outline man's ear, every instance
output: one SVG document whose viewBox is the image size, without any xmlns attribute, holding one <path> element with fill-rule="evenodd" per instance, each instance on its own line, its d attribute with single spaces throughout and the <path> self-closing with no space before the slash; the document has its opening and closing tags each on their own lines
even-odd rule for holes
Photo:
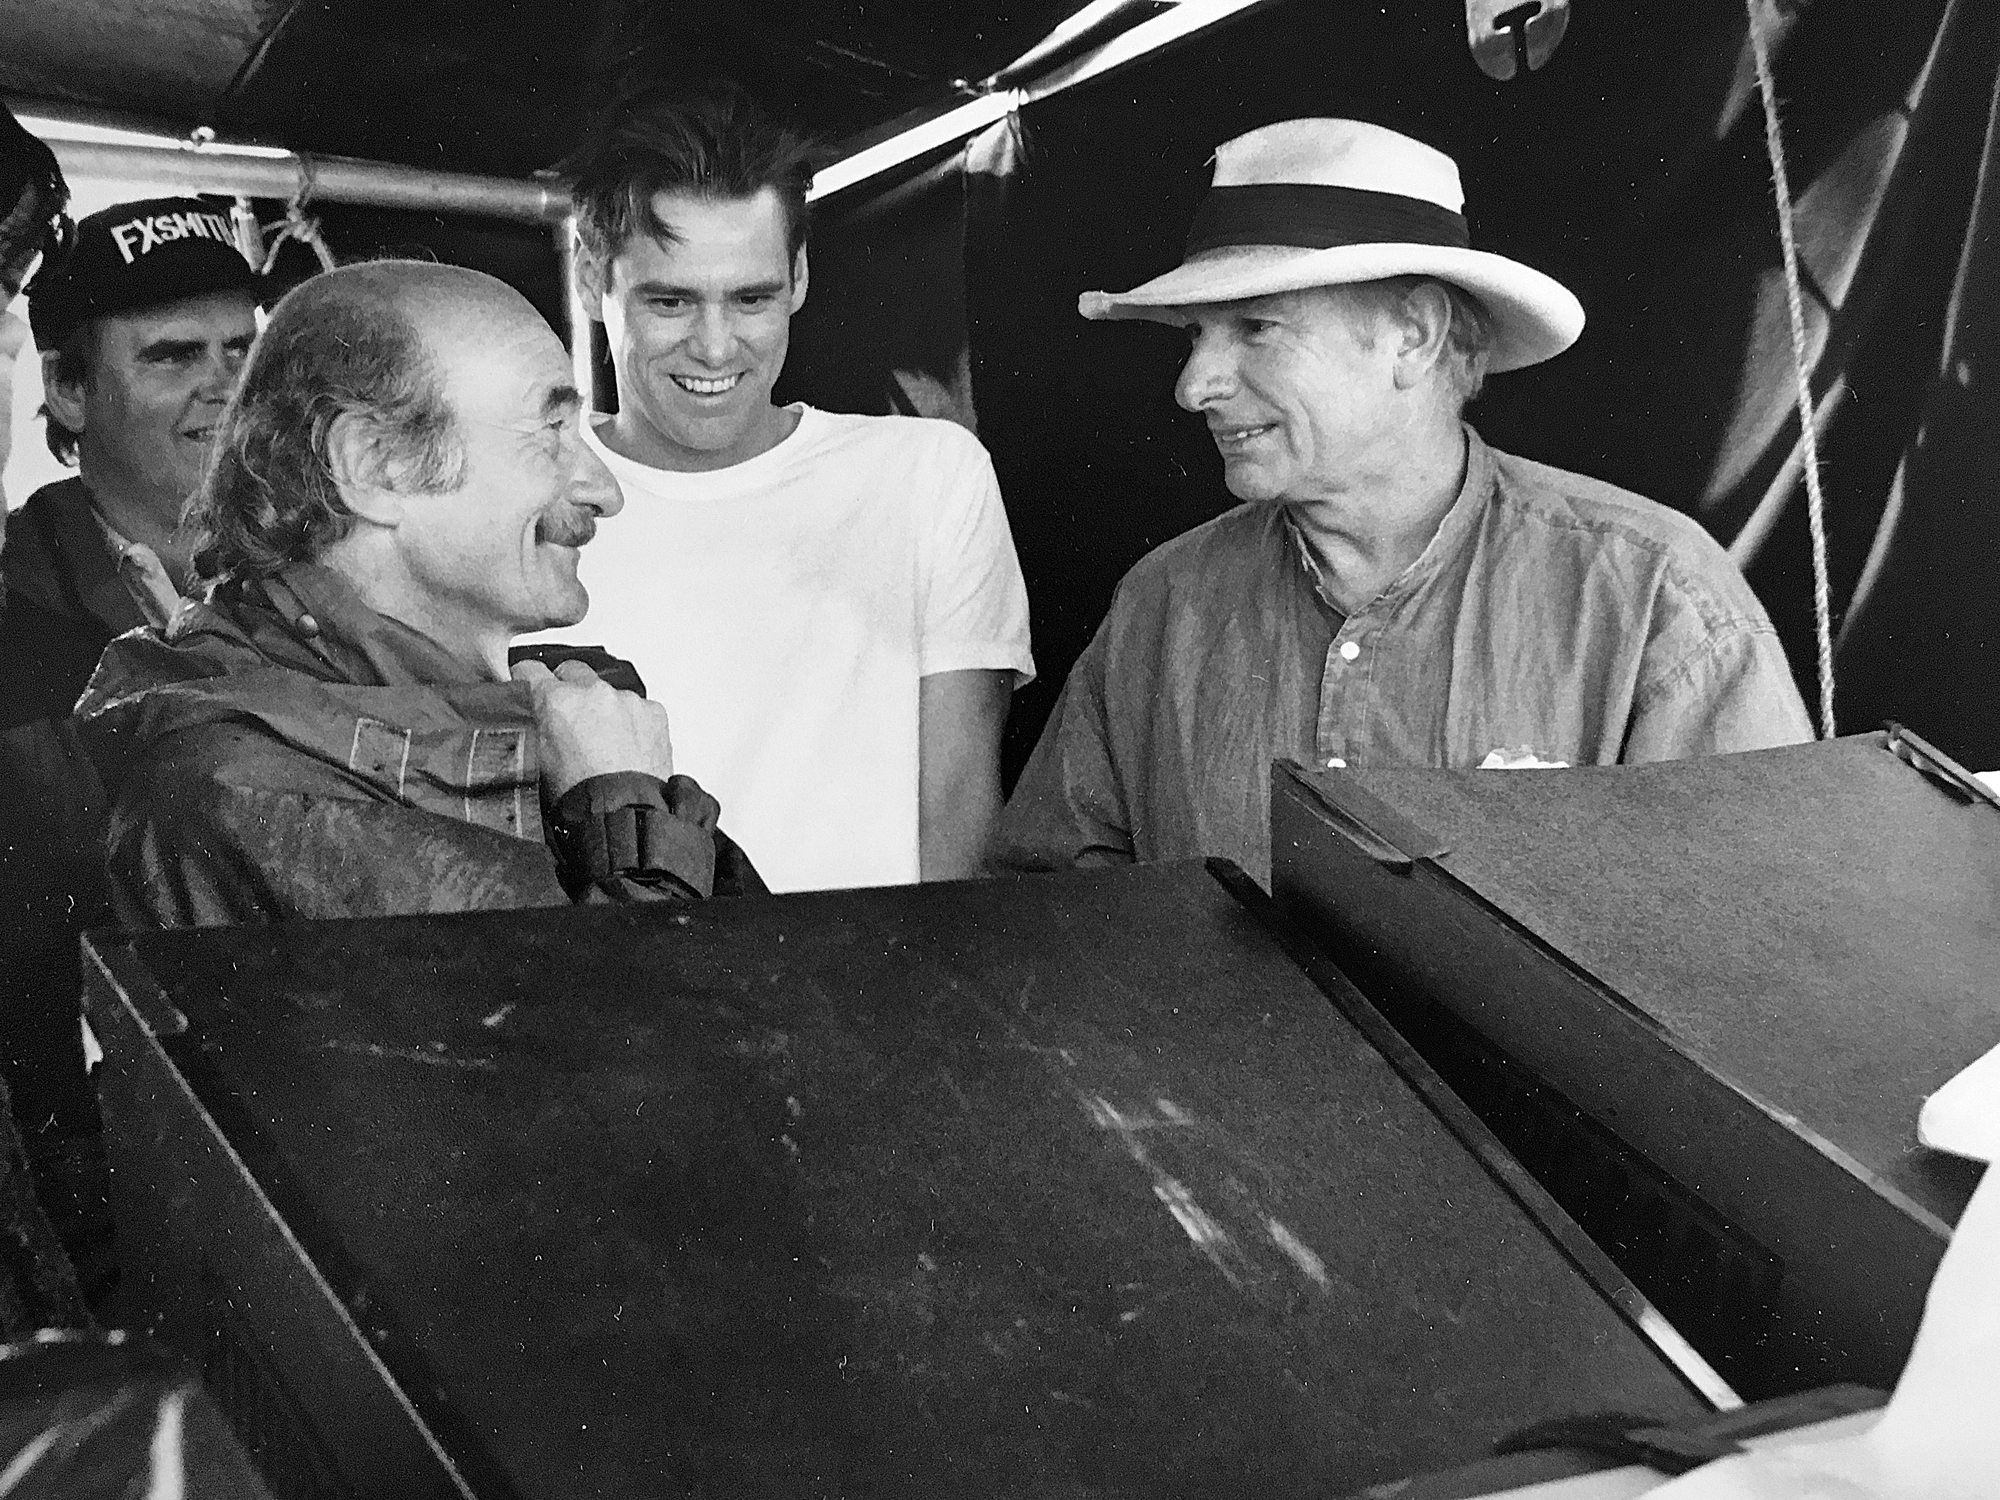
<svg viewBox="0 0 2000 1500">
<path fill-rule="evenodd" d="M 356 516 L 375 525 L 393 529 L 402 521 L 405 497 L 389 485 L 375 423 L 365 415 L 349 412 L 334 418 L 326 439 L 329 471 L 344 505 Z"/>
<path fill-rule="evenodd" d="M 809 278 L 809 266 L 806 246 L 801 245 L 794 260 L 790 306 L 790 312 L 797 313 L 806 301 Z"/>
<path fill-rule="evenodd" d="M 85 382 L 65 383 L 58 378 L 59 352 L 52 350 L 42 352 L 41 359 L 45 403 L 50 414 L 62 426 L 73 432 L 82 433 L 85 429 Z"/>
<path fill-rule="evenodd" d="M 1423 281 L 1411 288 L 1391 315 L 1391 333 L 1396 342 L 1395 381 L 1400 390 L 1416 386 L 1438 364 L 1446 349 L 1453 317 L 1449 293 L 1436 281 Z"/>
<path fill-rule="evenodd" d="M 590 318 L 597 321 L 602 321 L 602 304 L 611 279 L 610 266 L 589 251 L 579 240 L 576 247 L 572 274 L 576 295 Z"/>
</svg>

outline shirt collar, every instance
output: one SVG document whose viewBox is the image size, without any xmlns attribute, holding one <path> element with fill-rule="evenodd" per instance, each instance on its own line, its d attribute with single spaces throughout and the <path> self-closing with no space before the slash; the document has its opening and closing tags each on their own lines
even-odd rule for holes
<svg viewBox="0 0 2000 1500">
<path fill-rule="evenodd" d="M 1310 585 L 1320 602 L 1336 616 L 1345 619 L 1347 614 L 1333 600 L 1327 587 L 1324 573 L 1298 524 L 1292 507 L 1286 504 L 1280 510 L 1284 530 L 1289 538 L 1295 555 Z"/>
<path fill-rule="evenodd" d="M 430 637 L 371 608 L 339 573 L 316 563 L 293 563 L 272 577 L 224 583 L 221 588 L 239 591 L 248 603 L 283 627 L 286 655 L 301 668 L 315 658 L 344 681 L 366 686 L 445 686 L 488 682 L 483 675 L 470 671 Z"/>
<path fill-rule="evenodd" d="M 163 631 L 169 626 L 185 602 L 153 548 L 125 537 L 93 505 L 91 513 L 113 557 L 119 579 L 148 624 Z"/>
</svg>

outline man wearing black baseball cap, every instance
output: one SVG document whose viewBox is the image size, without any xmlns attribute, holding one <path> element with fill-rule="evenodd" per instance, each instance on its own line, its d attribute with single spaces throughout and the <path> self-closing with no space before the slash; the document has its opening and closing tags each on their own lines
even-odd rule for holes
<svg viewBox="0 0 2000 1500">
<path fill-rule="evenodd" d="M 30 326 L 42 357 L 47 445 L 79 474 L 38 490 L 9 520 L 0 572 L 0 898 L 0 1059 L 49 1207 L 89 1280 L 91 1248 L 61 1209 L 77 1192 L 78 1164 L 94 1158 L 95 1105 L 85 1076 L 79 1029 L 77 931 L 107 918 L 101 856 L 102 790 L 70 727 L 69 713 L 109 640 L 129 629 L 168 621 L 191 574 L 190 549 L 178 530 L 181 509 L 198 482 L 213 430 L 256 334 L 256 274 L 237 248 L 228 209 L 194 198 L 166 198 L 118 205 L 80 221 L 66 255 L 48 257 L 27 290 Z"/>
<path fill-rule="evenodd" d="M 180 511 L 199 478 L 210 435 L 255 333 L 255 273 L 237 248 L 229 211 L 198 199 L 171 198 L 118 205 L 82 220 L 67 258 L 42 272 L 29 292 L 29 320 L 43 361 L 48 445 L 59 460 L 79 466 L 79 479 L 50 489 L 66 493 L 69 509 L 86 504 L 118 541 L 148 548 L 159 567 L 141 562 L 148 584 L 132 594 L 145 616 L 171 610 L 173 600 L 160 575 L 178 585 L 188 577 L 187 546 L 176 538 Z M 113 546 L 131 574 L 129 549 Z"/>
</svg>

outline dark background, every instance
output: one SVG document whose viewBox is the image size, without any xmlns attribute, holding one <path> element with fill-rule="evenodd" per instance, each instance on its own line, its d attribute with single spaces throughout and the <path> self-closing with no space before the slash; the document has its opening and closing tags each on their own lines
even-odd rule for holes
<svg viewBox="0 0 2000 1500">
<path fill-rule="evenodd" d="M 1543 70 L 1499 84 L 1472 61 L 1461 0 L 1277 0 L 1166 53 L 1026 107 L 1013 123 L 820 204 L 813 284 L 782 393 L 839 409 L 943 413 L 973 423 L 995 456 L 1030 590 L 1041 679 L 1017 698 L 1006 769 L 1016 771 L 1122 572 L 1149 548 L 1230 505 L 1202 426 L 1171 403 L 1179 341 L 1155 326 L 1086 324 L 1074 312 L 1078 291 L 1131 286 L 1174 264 L 1215 144 L 1256 125 L 1305 113 L 1356 115 L 1420 135 L 1460 161 L 1476 243 L 1537 265 L 1576 289 L 1591 319 L 1579 346 L 1547 365 L 1494 380 L 1473 419 L 1498 446 L 1614 481 L 1696 515 L 1733 549 L 1781 630 L 1810 707 L 1818 702 L 1794 377 L 1761 112 L 1738 0 L 1575 0 L 1567 37 Z M 1772 12 L 1821 438 L 1843 730 L 1898 717 L 1966 762 L 2000 767 L 2000 520 L 1987 352 L 1996 335 L 1991 176 L 2000 7 L 1966 0 L 1782 0 Z M 560 160 L 595 103 L 622 77 L 728 73 L 740 79 L 842 152 L 961 99 L 1075 8 L 1074 4 L 754 3 L 724 7 L 619 0 L 407 6 L 375 0 L 180 0 L 168 9 L 112 0 L 51 7 L 0 0 L 0 91 L 212 123 L 222 135 L 413 164 L 522 175 Z M 341 256 L 414 246 L 503 274 L 562 321 L 554 242 L 541 228 L 318 206 Z"/>
<path fill-rule="evenodd" d="M 1476 242 L 1542 267 L 1576 289 L 1591 318 L 1582 342 L 1555 362 L 1494 380 L 1472 418 L 1498 446 L 1614 481 L 1696 515 L 1726 542 L 1742 537 L 1740 559 L 1779 626 L 1810 707 L 1817 704 L 1803 485 L 1780 474 L 1798 443 L 1795 388 L 1760 110 L 1739 68 L 1744 16 L 1740 6 L 1580 7 L 1563 46 L 1541 74 L 1499 85 L 1476 71 L 1457 26 L 1400 9 L 1289 4 L 1130 75 L 1063 95 L 1025 111 L 1026 167 L 973 218 L 966 259 L 974 382 L 981 433 L 996 455 L 1033 597 L 1042 681 L 1022 697 L 1009 752 L 1021 757 L 1066 667 L 1096 625 L 1118 575 L 1146 549 L 1230 505 L 1203 424 L 1173 407 L 1170 387 L 1183 350 L 1171 331 L 1143 324 L 1087 324 L 1073 311 L 1078 290 L 1130 286 L 1174 264 L 1216 142 L 1267 121 L 1307 113 L 1354 114 L 1423 136 L 1460 160 Z M 1980 766 L 2000 765 L 1995 566 L 2000 557 L 1984 355 L 1995 322 L 1979 313 L 1995 270 L 1972 216 L 1989 151 L 1997 36 L 1993 9 L 1911 3 L 1886 30 L 1870 7 L 1821 2 L 1797 26 L 1779 76 L 1803 254 L 1816 395 L 1842 389 L 1821 432 L 1844 727 L 1863 728 L 1893 714 Z"/>
</svg>

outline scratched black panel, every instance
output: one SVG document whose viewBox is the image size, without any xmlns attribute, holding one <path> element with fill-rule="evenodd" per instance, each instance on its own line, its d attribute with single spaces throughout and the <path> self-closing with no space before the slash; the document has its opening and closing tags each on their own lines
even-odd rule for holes
<svg viewBox="0 0 2000 1500">
<path fill-rule="evenodd" d="M 1675 1416 L 1697 1409 L 1683 1387 L 1244 910 L 1198 865 L 703 905 L 463 917 L 162 935 L 133 945 L 192 1023 L 174 1052 L 448 1447 L 520 1494 L 1188 1495 L 1333 1492 L 1480 1454 L 1500 1432 L 1552 1414 L 1611 1406 Z"/>
<path fill-rule="evenodd" d="M 2000 1013 L 1993 977 L 2000 952 L 2000 817 L 1886 753 L 1881 733 L 1784 748 L 1648 765 L 1513 775 L 1401 768 L 1312 772 L 1280 767 L 1273 816 L 1277 896 L 1428 1057 L 1497 1104 L 1532 1087 L 1594 1122 L 1584 1136 L 1499 1107 L 1490 1117 L 1580 1218 L 1613 1225 L 1630 1207 L 1601 1196 L 1619 1173 L 1593 1179 L 1565 1164 L 1599 1155 L 1588 1135 L 1610 1136 L 1782 1268 L 1767 1330 L 1707 1347 L 1749 1395 L 1778 1394 L 1836 1381 L 1891 1385 L 1906 1361 L 1936 1265 L 1983 1167 L 1922 1146 L 1915 1131 L 1921 1102 L 1994 1044 Z M 1670 1308 L 1685 1294 L 1728 1317 L 1693 1238 L 1658 1220 L 1623 1219 L 1622 1263 Z M 1420 831 L 1429 853 L 1408 876 L 1390 873 L 1344 831 L 1356 792 Z"/>
<path fill-rule="evenodd" d="M 1885 751 L 1880 733 L 1812 745 L 1640 767 L 1584 768 L 1558 776 L 1505 777 L 1389 768 L 1358 773 L 1361 783 L 1447 846 L 1439 865 L 1668 1030 L 1702 1067 L 1734 1079 L 1775 1112 L 1827 1137 L 1856 1164 L 1947 1222 L 1957 1220 L 1980 1169 L 1919 1146 L 1914 1117 L 1922 1100 L 1993 1045 L 2000 1014 L 1994 979 L 2000 944 L 2000 815 L 1947 790 Z"/>
</svg>

